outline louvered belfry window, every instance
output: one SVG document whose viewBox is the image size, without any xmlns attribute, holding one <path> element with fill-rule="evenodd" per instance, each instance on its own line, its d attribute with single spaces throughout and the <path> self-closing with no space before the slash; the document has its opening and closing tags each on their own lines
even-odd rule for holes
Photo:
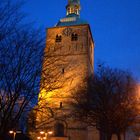
<svg viewBox="0 0 140 140">
<path fill-rule="evenodd" d="M 75 33 L 74 32 L 71 36 L 71 41 L 77 41 L 78 39 L 78 35 Z"/>
<path fill-rule="evenodd" d="M 55 42 L 61 42 L 62 40 L 62 36 L 60 35 L 56 35 L 56 39 Z"/>
</svg>

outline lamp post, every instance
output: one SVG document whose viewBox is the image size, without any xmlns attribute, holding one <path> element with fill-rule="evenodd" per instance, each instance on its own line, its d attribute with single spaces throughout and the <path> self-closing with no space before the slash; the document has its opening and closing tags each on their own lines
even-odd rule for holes
<svg viewBox="0 0 140 140">
<path fill-rule="evenodd" d="M 52 131 L 48 131 L 46 134 L 44 131 L 40 131 L 40 136 L 37 137 L 38 140 L 48 140 L 48 135 L 50 135 L 54 133 Z"/>
<path fill-rule="evenodd" d="M 40 136 L 36 138 L 39 140 L 46 140 L 45 132 L 44 131 L 40 131 Z"/>
<path fill-rule="evenodd" d="M 46 134 L 45 132 L 47 140 L 50 138 L 48 137 L 54 133 L 52 131 L 48 131 Z"/>
<path fill-rule="evenodd" d="M 46 140 L 46 137 L 37 137 L 38 140 Z"/>
<path fill-rule="evenodd" d="M 8 132 L 11 134 L 13 134 L 13 140 L 15 140 L 16 132 L 11 130 Z"/>
<path fill-rule="evenodd" d="M 21 131 L 16 131 L 10 130 L 9 133 L 12 134 L 13 134 L 13 140 L 15 140 L 16 136 L 17 133 L 21 133 Z"/>
</svg>

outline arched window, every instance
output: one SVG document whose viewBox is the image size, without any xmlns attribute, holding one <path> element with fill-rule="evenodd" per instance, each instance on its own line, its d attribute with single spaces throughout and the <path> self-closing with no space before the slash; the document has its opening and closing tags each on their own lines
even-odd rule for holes
<svg viewBox="0 0 140 140">
<path fill-rule="evenodd" d="M 61 101 L 60 104 L 60 110 L 63 106 L 63 105 Z"/>
<path fill-rule="evenodd" d="M 63 67 L 62 69 L 62 74 L 66 73 L 65 72 L 65 69 Z"/>
<path fill-rule="evenodd" d="M 75 7 L 75 14 L 79 15 L 79 11 L 77 7 Z"/>
<path fill-rule="evenodd" d="M 74 33 L 71 35 L 71 41 L 77 41 L 78 39 L 78 35 Z"/>
<path fill-rule="evenodd" d="M 71 11 L 71 13 L 74 13 L 74 8 L 72 6 Z"/>
<path fill-rule="evenodd" d="M 67 10 L 67 15 L 70 14 L 71 9 L 69 7 Z"/>
<path fill-rule="evenodd" d="M 55 124 L 54 133 L 55 137 L 63 137 L 64 135 L 64 125 L 61 123 L 57 123 Z"/>
<path fill-rule="evenodd" d="M 62 40 L 62 36 L 60 35 L 56 35 L 56 39 L 55 42 L 61 42 Z"/>
</svg>

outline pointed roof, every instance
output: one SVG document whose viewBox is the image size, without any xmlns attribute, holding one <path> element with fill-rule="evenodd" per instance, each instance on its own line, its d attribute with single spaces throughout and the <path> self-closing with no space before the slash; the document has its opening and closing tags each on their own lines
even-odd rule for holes
<svg viewBox="0 0 140 140">
<path fill-rule="evenodd" d="M 68 0 L 69 5 L 71 3 L 76 3 L 80 4 L 80 0 Z"/>
</svg>

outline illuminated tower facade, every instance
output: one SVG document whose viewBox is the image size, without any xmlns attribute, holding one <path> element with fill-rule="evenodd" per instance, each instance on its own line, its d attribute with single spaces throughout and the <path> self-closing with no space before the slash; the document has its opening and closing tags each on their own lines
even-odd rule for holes
<svg viewBox="0 0 140 140">
<path fill-rule="evenodd" d="M 59 22 L 53 27 L 47 29 L 46 46 L 44 56 L 45 54 L 42 70 L 41 85 L 39 97 L 39 106 L 47 106 L 46 110 L 50 113 L 45 113 L 45 111 L 41 111 L 44 113 L 37 115 L 38 126 L 43 127 L 42 129 L 49 130 L 53 131 L 53 135 L 49 138 L 55 140 L 61 139 L 82 140 L 89 139 L 89 130 L 86 124 L 76 121 L 69 115 L 72 109 L 71 102 L 73 101 L 72 96 L 79 88 L 86 86 L 86 82 L 85 80 L 88 76 L 92 74 L 94 69 L 94 43 L 91 32 L 89 24 L 85 21 L 80 18 L 80 12 L 81 8 L 80 4 L 80 0 L 68 0 L 68 3 L 66 7 L 66 17 L 59 20 Z M 42 125 L 39 124 L 42 123 Z"/>
</svg>

